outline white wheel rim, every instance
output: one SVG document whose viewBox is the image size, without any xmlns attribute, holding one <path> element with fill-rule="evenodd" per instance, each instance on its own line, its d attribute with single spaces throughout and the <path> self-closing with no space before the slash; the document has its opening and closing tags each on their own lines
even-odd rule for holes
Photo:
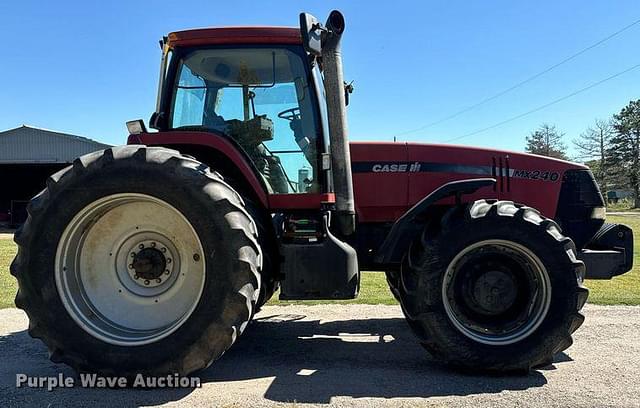
<svg viewBox="0 0 640 408">
<path fill-rule="evenodd" d="M 498 239 L 492 239 L 478 242 L 468 246 L 458 253 L 454 259 L 449 263 L 442 282 L 442 297 L 445 311 L 453 326 L 469 338 L 480 343 L 491 345 L 507 345 L 515 343 L 528 337 L 542 324 L 548 312 L 551 301 L 551 282 L 546 267 L 538 257 L 528 248 L 516 242 Z M 524 323 L 515 330 L 499 335 L 491 334 L 477 327 L 469 327 L 457 313 L 448 295 L 448 291 L 453 281 L 457 265 L 463 257 L 472 251 L 487 245 L 502 246 L 518 253 L 530 263 L 531 271 L 536 278 L 536 295 L 529 306 L 529 315 Z"/>
<path fill-rule="evenodd" d="M 91 335 L 107 343 L 124 346 L 132 346 L 152 343 L 168 336 L 188 320 L 198 304 L 204 288 L 206 269 L 203 247 L 195 230 L 186 218 L 175 208 L 163 200 L 145 194 L 128 193 L 107 196 L 92 203 L 80 211 L 67 226 L 58 244 L 55 265 L 55 277 L 58 293 L 68 313 L 81 328 Z M 145 269 L 146 255 L 150 254 L 158 261 Z M 131 262 L 141 260 L 145 262 L 136 264 L 136 270 Z"/>
</svg>

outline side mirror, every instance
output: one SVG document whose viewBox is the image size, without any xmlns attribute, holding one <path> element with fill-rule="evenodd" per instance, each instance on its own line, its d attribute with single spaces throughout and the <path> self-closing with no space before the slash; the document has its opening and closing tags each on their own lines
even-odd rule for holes
<svg viewBox="0 0 640 408">
<path fill-rule="evenodd" d="M 313 55 L 320 56 L 322 48 L 321 41 L 323 28 L 316 18 L 310 14 L 306 13 L 300 13 L 300 29 L 304 47 L 307 52 Z"/>
<path fill-rule="evenodd" d="M 153 129 L 160 130 L 164 129 L 166 126 L 164 113 L 160 112 L 161 113 L 155 112 L 151 115 L 151 116 L 149 120 L 149 127 Z"/>
</svg>

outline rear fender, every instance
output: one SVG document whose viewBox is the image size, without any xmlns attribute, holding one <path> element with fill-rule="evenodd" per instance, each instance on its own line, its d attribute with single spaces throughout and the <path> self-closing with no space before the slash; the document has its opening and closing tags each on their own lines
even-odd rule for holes
<svg viewBox="0 0 640 408">
<path fill-rule="evenodd" d="M 263 180 L 258 176 L 258 172 L 240 146 L 230 139 L 214 133 L 189 131 L 166 131 L 168 132 L 146 133 L 128 136 L 128 144 L 143 144 L 151 146 L 163 146 L 175 149 L 183 153 L 194 157 L 198 160 L 218 171 L 222 172 L 225 177 L 233 179 L 240 186 L 233 186 L 241 189 L 243 193 L 248 194 L 265 208 L 268 208 L 267 188 Z"/>
<path fill-rule="evenodd" d="M 395 222 L 385 240 L 377 252 L 375 259 L 375 263 L 385 265 L 394 264 L 399 262 L 408 249 L 410 244 L 420 233 L 424 226 L 424 222 L 419 222 L 419 217 L 427 212 L 434 204 L 443 199 L 448 197 L 455 196 L 457 204 L 461 202 L 461 196 L 465 194 L 471 194 L 483 187 L 491 186 L 496 183 L 496 179 L 490 178 L 480 178 L 476 179 L 459 180 L 447 183 L 443 185 L 425 197 L 406 212 Z"/>
</svg>

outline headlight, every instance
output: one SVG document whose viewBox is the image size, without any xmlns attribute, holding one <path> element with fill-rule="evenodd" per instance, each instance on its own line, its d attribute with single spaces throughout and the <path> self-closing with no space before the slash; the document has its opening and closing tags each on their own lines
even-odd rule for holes
<svg viewBox="0 0 640 408">
<path fill-rule="evenodd" d="M 128 131 L 130 135 L 137 135 L 142 133 L 146 133 L 146 128 L 143 121 L 140 119 L 136 119 L 138 120 L 134 120 L 126 122 L 126 126 Z"/>
</svg>

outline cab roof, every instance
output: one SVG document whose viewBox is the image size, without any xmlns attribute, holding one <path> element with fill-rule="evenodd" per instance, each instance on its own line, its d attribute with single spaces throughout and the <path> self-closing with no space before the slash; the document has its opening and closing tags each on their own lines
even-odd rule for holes
<svg viewBox="0 0 640 408">
<path fill-rule="evenodd" d="M 170 33 L 168 37 L 168 44 L 170 48 L 189 46 L 212 45 L 245 44 L 301 44 L 302 40 L 299 28 L 287 27 L 224 27 L 220 28 L 208 28 L 184 30 Z"/>
</svg>

